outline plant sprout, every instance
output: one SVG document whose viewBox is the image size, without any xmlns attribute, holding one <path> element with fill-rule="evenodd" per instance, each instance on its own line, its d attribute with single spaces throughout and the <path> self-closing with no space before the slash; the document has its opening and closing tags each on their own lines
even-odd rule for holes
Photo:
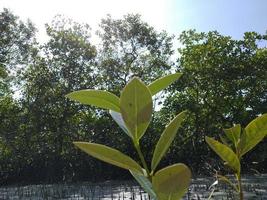
<svg viewBox="0 0 267 200">
<path fill-rule="evenodd" d="M 226 137 L 221 136 L 222 143 L 211 138 L 207 136 L 205 139 L 208 144 L 219 156 L 225 163 L 229 167 L 230 167 L 234 174 L 236 179 L 236 183 L 234 183 L 226 177 L 221 175 L 217 175 L 218 179 L 227 183 L 236 191 L 239 195 L 240 200 L 243 200 L 244 198 L 242 187 L 241 172 L 241 165 L 240 163 L 242 158 L 247 152 L 251 150 L 260 142 L 267 136 L 267 114 L 258 117 L 252 121 L 243 129 L 242 129 L 240 124 L 238 124 L 233 127 L 228 129 L 224 129 Z"/>
<path fill-rule="evenodd" d="M 156 94 L 180 78 L 181 74 L 177 73 L 166 76 L 155 81 L 147 86 L 138 78 L 133 78 L 125 87 L 122 91 L 120 98 L 113 94 L 107 91 L 97 90 L 82 90 L 73 92 L 67 95 L 67 97 L 80 103 L 99 107 L 104 109 L 108 109 L 111 116 L 121 128 L 131 139 L 140 159 L 142 166 L 137 162 L 128 156 L 117 150 L 100 144 L 85 142 L 74 142 L 75 145 L 83 151 L 92 156 L 113 165 L 129 170 L 132 175 L 143 188 L 148 193 L 152 199 L 159 200 L 176 200 L 181 199 L 188 189 L 191 178 L 191 171 L 185 164 L 179 163 L 157 170 L 158 165 L 170 146 L 175 137 L 177 131 L 186 117 L 186 110 L 180 113 L 167 125 L 155 147 L 150 167 L 146 162 L 140 147 L 140 140 L 145 133 L 152 118 L 152 96 Z"/>
</svg>

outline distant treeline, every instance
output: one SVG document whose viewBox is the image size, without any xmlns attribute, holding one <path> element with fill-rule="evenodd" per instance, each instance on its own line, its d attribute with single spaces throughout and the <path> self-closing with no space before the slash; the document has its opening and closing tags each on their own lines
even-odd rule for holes
<svg viewBox="0 0 267 200">
<path fill-rule="evenodd" d="M 183 76 L 160 96 L 155 99 L 155 106 L 159 111 L 154 113 L 151 126 L 141 142 L 141 147 L 145 154 L 145 158 L 149 161 L 153 152 L 153 148 L 166 124 L 180 111 L 189 110 L 190 114 L 177 135 L 171 149 L 161 164 L 162 166 L 177 162 L 183 162 L 190 166 L 195 175 L 212 175 L 216 170 L 221 171 L 223 164 L 205 144 L 204 136 L 218 137 L 222 134 L 222 128 L 228 128 L 237 123 L 244 126 L 257 116 L 267 112 L 267 50 L 266 46 L 267 36 L 252 32 L 245 32 L 243 39 L 235 40 L 228 36 L 224 36 L 215 31 L 205 33 L 192 30 L 184 31 L 180 36 L 175 37 L 163 31 L 159 32 L 143 21 L 139 15 L 129 14 L 120 19 L 113 19 L 110 15 L 100 22 L 99 30 L 94 33 L 88 24 L 81 24 L 59 16 L 55 17 L 52 23 L 44 25 L 49 39 L 44 43 L 40 44 L 35 36 L 37 29 L 31 21 L 23 22 L 9 10 L 5 9 L 0 12 L 0 184 L 70 181 L 97 181 L 111 179 L 126 179 L 130 177 L 127 172 L 97 160 L 76 149 L 71 141 L 91 141 L 114 147 L 138 160 L 137 154 L 133 148 L 131 142 L 114 122 L 106 111 L 78 104 L 64 97 L 74 90 L 94 88 L 106 90 L 117 94 L 133 76 L 138 76 L 147 83 L 174 71 L 182 72 Z M 243 159 L 244 173 L 267 173 L 267 141 L 265 140 Z M 172 47 L 176 39 L 182 47 L 177 50 Z M 97 43 L 91 39 L 91 34 L 96 34 L 99 40 Z"/>
</svg>

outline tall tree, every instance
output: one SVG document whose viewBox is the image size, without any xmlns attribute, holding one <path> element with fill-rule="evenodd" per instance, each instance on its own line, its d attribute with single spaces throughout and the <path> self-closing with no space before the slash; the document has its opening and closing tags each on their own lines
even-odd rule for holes
<svg viewBox="0 0 267 200">
<path fill-rule="evenodd" d="M 3 96 L 5 94 L 10 93 L 10 85 L 11 81 L 14 81 L 14 78 L 17 72 L 27 65 L 30 53 L 32 46 L 35 42 L 35 35 L 36 29 L 29 19 L 26 23 L 19 20 L 19 17 L 15 16 L 10 10 L 4 8 L 0 15 L 0 96 Z"/>
<path fill-rule="evenodd" d="M 26 121 L 24 121 L 24 113 L 18 99 L 13 98 L 12 93 L 14 89 L 17 90 L 21 87 L 17 84 L 19 72 L 23 70 L 27 65 L 30 59 L 35 43 L 35 34 L 36 30 L 32 23 L 28 20 L 27 22 L 23 22 L 8 9 L 4 9 L 0 13 L 0 123 L 0 172 L 1 180 L 4 180 L 10 176 L 16 177 L 21 170 L 21 166 L 26 165 L 28 160 L 23 158 L 25 157 L 25 148 L 30 142 L 27 138 L 27 134 L 24 130 Z"/>
<path fill-rule="evenodd" d="M 204 144 L 204 135 L 213 135 L 220 132 L 223 127 L 226 128 L 236 123 L 246 124 L 258 115 L 267 112 L 266 90 L 267 86 L 267 73 L 266 48 L 261 48 L 257 45 L 259 41 L 266 40 L 266 36 L 251 32 L 245 33 L 243 40 L 235 40 L 230 37 L 221 35 L 218 32 L 198 33 L 194 30 L 183 32 L 180 37 L 180 41 L 184 47 L 179 49 L 180 56 L 178 70 L 182 71 L 183 75 L 181 79 L 170 91 L 170 95 L 167 101 L 164 109 L 166 113 L 172 110 L 182 110 L 187 109 L 192 112 L 191 125 L 188 131 L 193 133 L 192 139 L 187 147 L 187 152 L 191 152 L 192 164 L 197 170 L 204 166 L 207 149 Z"/>
<path fill-rule="evenodd" d="M 100 51 L 98 59 L 99 61 L 99 65 L 98 72 L 103 81 L 102 87 L 112 91 L 117 92 L 128 82 L 131 77 L 136 76 L 142 78 L 145 82 L 149 82 L 169 72 L 173 63 L 172 63 L 170 58 L 173 54 L 172 43 L 173 37 L 168 35 L 165 31 L 158 32 L 150 25 L 142 21 L 140 15 L 129 14 L 120 19 L 114 19 L 109 16 L 101 21 L 100 26 L 100 30 L 98 31 L 101 41 Z"/>
<path fill-rule="evenodd" d="M 84 120 L 91 116 L 89 111 L 84 109 L 65 98 L 65 95 L 72 91 L 79 89 L 91 88 L 96 85 L 96 80 L 94 71 L 96 52 L 96 48 L 90 43 L 90 29 L 88 25 L 79 24 L 69 19 L 62 18 L 61 16 L 57 16 L 54 20 L 51 25 L 46 25 L 47 33 L 50 39 L 41 49 L 41 53 L 35 57 L 33 64 L 29 67 L 24 76 L 25 85 L 23 97 L 24 105 L 28 113 L 29 121 L 32 125 L 32 137 L 37 137 L 37 148 L 46 159 L 42 160 L 38 159 L 39 155 L 36 155 L 36 160 L 43 164 L 44 175 L 54 180 L 60 180 L 64 179 L 64 174 L 71 174 L 72 159 L 76 159 L 72 142 L 75 138 L 79 138 L 79 134 L 84 135 L 86 130 L 80 124 Z"/>
</svg>

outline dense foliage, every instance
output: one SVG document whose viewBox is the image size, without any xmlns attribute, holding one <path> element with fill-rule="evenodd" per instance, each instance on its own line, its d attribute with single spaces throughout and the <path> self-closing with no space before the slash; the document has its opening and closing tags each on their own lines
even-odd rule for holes
<svg viewBox="0 0 267 200">
<path fill-rule="evenodd" d="M 71 142 L 75 140 L 94 142 L 117 148 L 134 158 L 138 157 L 133 148 L 130 141 L 115 123 L 108 123 L 111 119 L 108 113 L 94 107 L 81 105 L 64 98 L 66 94 L 74 90 L 89 89 L 107 89 L 119 96 L 119 92 L 133 76 L 138 76 L 148 84 L 152 81 L 175 70 L 184 74 L 178 81 L 172 85 L 158 102 L 165 100 L 162 109 L 152 115 L 153 126 L 149 126 L 147 133 L 140 141 L 146 162 L 152 157 L 154 146 L 168 121 L 183 110 L 190 110 L 190 115 L 180 133 L 175 139 L 165 159 L 160 163 L 160 167 L 177 162 L 183 162 L 190 166 L 194 174 L 213 173 L 212 168 L 219 170 L 222 164 L 207 147 L 204 140 L 206 135 L 217 137 L 218 133 L 222 132 L 222 127 L 231 127 L 239 122 L 243 126 L 259 115 L 267 112 L 267 53 L 266 44 L 267 36 L 252 32 L 245 33 L 243 39 L 235 40 L 230 37 L 221 35 L 217 32 L 199 33 L 192 30 L 183 32 L 178 39 L 182 45 L 178 52 L 173 49 L 174 38 L 165 32 L 159 32 L 143 21 L 139 15 L 127 15 L 120 19 L 114 19 L 109 16 L 102 20 L 97 33 L 100 44 L 95 44 L 91 37 L 92 31 L 88 24 L 80 24 L 58 15 L 51 24 L 46 25 L 48 40 L 43 44 L 37 44 L 36 29 L 30 21 L 24 22 L 5 8 L 0 14 L 0 184 L 16 182 L 88 180 L 93 181 L 117 177 L 129 179 L 129 174 L 95 159 L 87 157 L 84 153 L 78 151 Z M 255 161 L 253 162 L 244 162 L 244 172 L 251 173 L 256 171 L 267 172 L 267 146 L 266 141 L 244 156 L 243 161 Z M 173 61 L 173 55 L 179 55 L 178 62 Z"/>
<path fill-rule="evenodd" d="M 164 108 L 164 113 L 168 114 L 170 110 L 174 111 L 186 109 L 190 110 L 192 114 L 190 120 L 191 125 L 185 133 L 186 135 L 191 134 L 190 138 L 181 154 L 185 154 L 195 171 L 202 171 L 203 165 L 209 166 L 214 161 L 207 158 L 207 148 L 204 144 L 204 137 L 207 135 L 218 137 L 218 133 L 223 132 L 222 127 L 226 128 L 239 123 L 243 126 L 259 115 L 267 112 L 267 70 L 267 49 L 258 47 L 267 39 L 266 35 L 260 35 L 253 32 L 245 33 L 243 40 L 235 40 L 227 36 L 222 36 L 217 31 L 206 33 L 198 33 L 195 31 L 182 32 L 179 39 L 182 43 L 184 47 L 179 49 L 180 54 L 178 70 L 183 72 L 183 75 L 179 82 L 174 87 L 170 89 L 171 93 L 167 99 Z M 266 149 L 264 144 L 257 149 L 263 154 L 259 155 L 256 150 L 244 157 L 244 161 L 254 159 L 258 164 L 254 166 L 246 166 L 247 173 L 250 169 L 262 170 L 266 164 Z M 193 150 L 187 151 L 188 147 Z M 216 169 L 220 169 L 219 165 Z"/>
</svg>

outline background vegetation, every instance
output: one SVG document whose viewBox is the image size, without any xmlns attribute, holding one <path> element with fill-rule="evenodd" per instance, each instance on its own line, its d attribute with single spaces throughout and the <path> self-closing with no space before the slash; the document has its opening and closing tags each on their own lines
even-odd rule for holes
<svg viewBox="0 0 267 200">
<path fill-rule="evenodd" d="M 46 31 L 49 38 L 45 43 L 39 44 L 36 38 L 36 27 L 29 21 L 23 22 L 9 10 L 3 9 L 0 14 L 0 184 L 7 184 L 22 182 L 46 182 L 69 181 L 97 181 L 116 178 L 125 179 L 131 177 L 125 171 L 97 160 L 76 149 L 71 141 L 78 140 L 95 142 L 114 147 L 138 160 L 130 141 L 115 123 L 110 123 L 110 116 L 105 112 L 89 106 L 83 106 L 67 99 L 65 95 L 75 90 L 92 88 L 97 89 L 104 89 L 117 94 L 133 76 L 138 76 L 147 83 L 174 71 L 183 72 L 182 78 L 170 87 L 161 98 L 156 98 L 154 106 L 163 108 L 153 114 L 152 125 L 140 142 L 146 158 L 151 158 L 154 146 L 167 122 L 178 113 L 187 109 L 191 114 L 175 139 L 170 152 L 160 165 L 164 166 L 173 163 L 182 162 L 190 166 L 194 175 L 212 175 L 214 168 L 220 171 L 222 164 L 215 155 L 205 144 L 204 136 L 218 137 L 218 133 L 222 133 L 222 128 L 227 128 L 239 123 L 243 126 L 259 115 L 267 112 L 267 48 L 265 47 L 267 36 L 252 32 L 246 32 L 243 39 L 237 40 L 214 31 L 206 33 L 189 30 L 182 33 L 178 38 L 182 47 L 177 50 L 172 47 L 176 39 L 164 31 L 160 32 L 141 20 L 139 15 L 128 14 L 121 19 L 113 19 L 110 15 L 102 20 L 97 31 L 99 42 L 94 42 L 91 38 L 92 31 L 89 25 L 77 23 L 57 15 L 51 24 L 46 24 Z M 243 158 L 244 173 L 267 172 L 267 143 L 265 139 L 258 147 Z M 180 55 L 178 60 L 173 59 L 174 55 Z"/>
</svg>

